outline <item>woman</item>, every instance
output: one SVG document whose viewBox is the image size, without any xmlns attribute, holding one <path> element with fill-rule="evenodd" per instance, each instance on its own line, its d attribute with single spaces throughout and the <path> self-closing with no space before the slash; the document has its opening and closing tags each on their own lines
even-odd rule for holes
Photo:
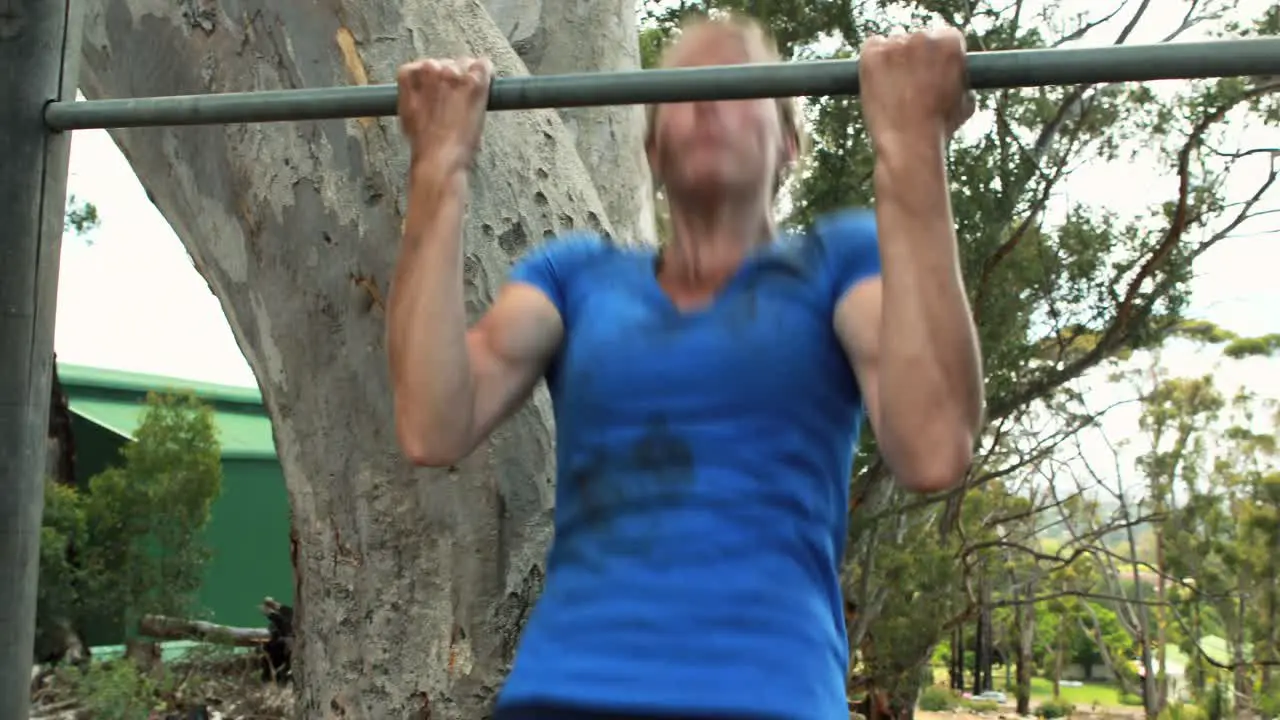
<svg viewBox="0 0 1280 720">
<path fill-rule="evenodd" d="M 671 242 L 660 251 L 619 248 L 581 232 L 543 244 L 519 260 L 490 310 L 469 330 L 464 319 L 460 238 L 468 171 L 482 128 L 491 67 L 484 60 L 418 61 L 400 70 L 401 121 L 412 148 L 411 202 L 388 321 L 398 437 L 407 456 L 423 465 L 448 465 L 469 454 L 546 376 L 556 411 L 558 472 L 556 528 L 543 595 L 526 626 L 515 663 L 498 703 L 499 720 L 614 718 L 846 718 L 847 650 L 838 573 L 846 530 L 847 482 L 865 406 L 885 458 L 902 484 L 919 491 L 937 490 L 957 484 L 967 467 L 982 414 L 980 359 L 960 274 L 944 164 L 944 145 L 972 110 L 965 89 L 964 50 L 959 32 L 943 31 L 867 41 L 859 68 L 865 114 L 876 152 L 874 212 L 839 212 L 821 219 L 810 233 L 777 233 L 774 194 L 800 150 L 799 122 L 791 104 L 773 99 L 675 104 L 651 108 L 646 146 L 651 169 L 670 202 Z M 668 67 L 775 61 L 776 53 L 753 22 L 704 20 L 686 29 L 663 58 Z"/>
</svg>

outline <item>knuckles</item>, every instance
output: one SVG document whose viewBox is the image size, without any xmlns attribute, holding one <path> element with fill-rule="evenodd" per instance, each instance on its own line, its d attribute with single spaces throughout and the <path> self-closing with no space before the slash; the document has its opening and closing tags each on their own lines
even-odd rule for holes
<svg viewBox="0 0 1280 720">
<path fill-rule="evenodd" d="M 918 32 L 868 37 L 864 43 L 859 59 L 859 74 L 866 83 L 864 87 L 869 93 L 863 98 L 875 106 L 877 97 L 892 104 L 894 96 L 901 100 L 908 97 L 915 112 L 937 114 L 951 134 L 973 114 L 975 107 L 974 97 L 966 90 L 965 69 L 967 60 L 964 34 L 957 29 L 950 27 Z"/>
<path fill-rule="evenodd" d="M 864 42 L 860 58 L 872 69 L 882 66 L 921 61 L 935 62 L 942 61 L 963 63 L 965 59 L 964 35 L 959 29 L 949 27 L 930 30 L 884 36 L 870 36 Z"/>
<path fill-rule="evenodd" d="M 438 87 L 469 88 L 478 88 L 489 84 L 492 72 L 491 65 L 487 59 L 479 58 L 468 58 L 448 59 L 426 58 L 403 64 L 397 70 L 397 83 L 402 89 L 419 90 Z"/>
</svg>

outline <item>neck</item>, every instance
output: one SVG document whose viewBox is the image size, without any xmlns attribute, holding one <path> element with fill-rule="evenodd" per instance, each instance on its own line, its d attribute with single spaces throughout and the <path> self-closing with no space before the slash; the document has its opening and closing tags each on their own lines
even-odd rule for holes
<svg viewBox="0 0 1280 720">
<path fill-rule="evenodd" d="M 770 241 L 774 235 L 775 225 L 771 210 L 767 204 L 756 202 L 746 206 L 735 203 L 680 203 L 673 200 L 669 203 L 672 240 L 663 252 L 660 274 L 663 281 L 677 287 L 698 290 L 718 287 L 735 272 L 749 253 Z"/>
</svg>

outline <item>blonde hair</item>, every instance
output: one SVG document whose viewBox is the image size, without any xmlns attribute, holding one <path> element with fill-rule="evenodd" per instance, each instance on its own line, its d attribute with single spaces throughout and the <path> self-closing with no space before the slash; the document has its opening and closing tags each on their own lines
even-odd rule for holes
<svg viewBox="0 0 1280 720">
<path fill-rule="evenodd" d="M 742 42 L 752 63 L 767 63 L 781 61 L 781 55 L 776 42 L 769 32 L 754 18 L 729 11 L 720 10 L 713 14 L 691 13 L 682 20 L 678 33 L 667 44 L 662 53 L 664 60 L 680 42 L 684 32 L 697 28 L 708 27 L 727 33 Z M 783 139 L 792 143 L 796 153 L 791 166 L 779 168 L 772 187 L 772 199 L 776 199 L 784 183 L 797 172 L 800 161 L 808 149 L 808 138 L 803 125 L 799 104 L 796 98 L 775 98 Z M 649 146 L 654 140 L 658 105 L 647 105 L 646 110 L 645 145 Z"/>
</svg>

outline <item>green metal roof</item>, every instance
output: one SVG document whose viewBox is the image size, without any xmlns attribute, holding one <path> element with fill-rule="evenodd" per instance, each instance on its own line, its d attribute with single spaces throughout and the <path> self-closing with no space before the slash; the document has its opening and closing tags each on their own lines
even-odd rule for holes
<svg viewBox="0 0 1280 720">
<path fill-rule="evenodd" d="M 64 386 L 90 387 L 99 389 L 132 392 L 144 395 L 148 392 L 155 391 L 189 390 L 205 400 L 245 404 L 261 407 L 263 402 L 261 394 L 257 388 L 223 385 L 158 375 L 154 375 L 78 365 L 59 362 L 57 366 L 59 379 Z"/>
<path fill-rule="evenodd" d="M 271 422 L 264 409 L 258 389 L 220 385 L 167 377 L 58 363 L 58 373 L 72 413 L 126 438 L 132 438 L 145 408 L 145 395 L 149 392 L 190 391 L 213 407 L 223 457 L 229 459 L 271 459 L 276 457 Z"/>
</svg>

